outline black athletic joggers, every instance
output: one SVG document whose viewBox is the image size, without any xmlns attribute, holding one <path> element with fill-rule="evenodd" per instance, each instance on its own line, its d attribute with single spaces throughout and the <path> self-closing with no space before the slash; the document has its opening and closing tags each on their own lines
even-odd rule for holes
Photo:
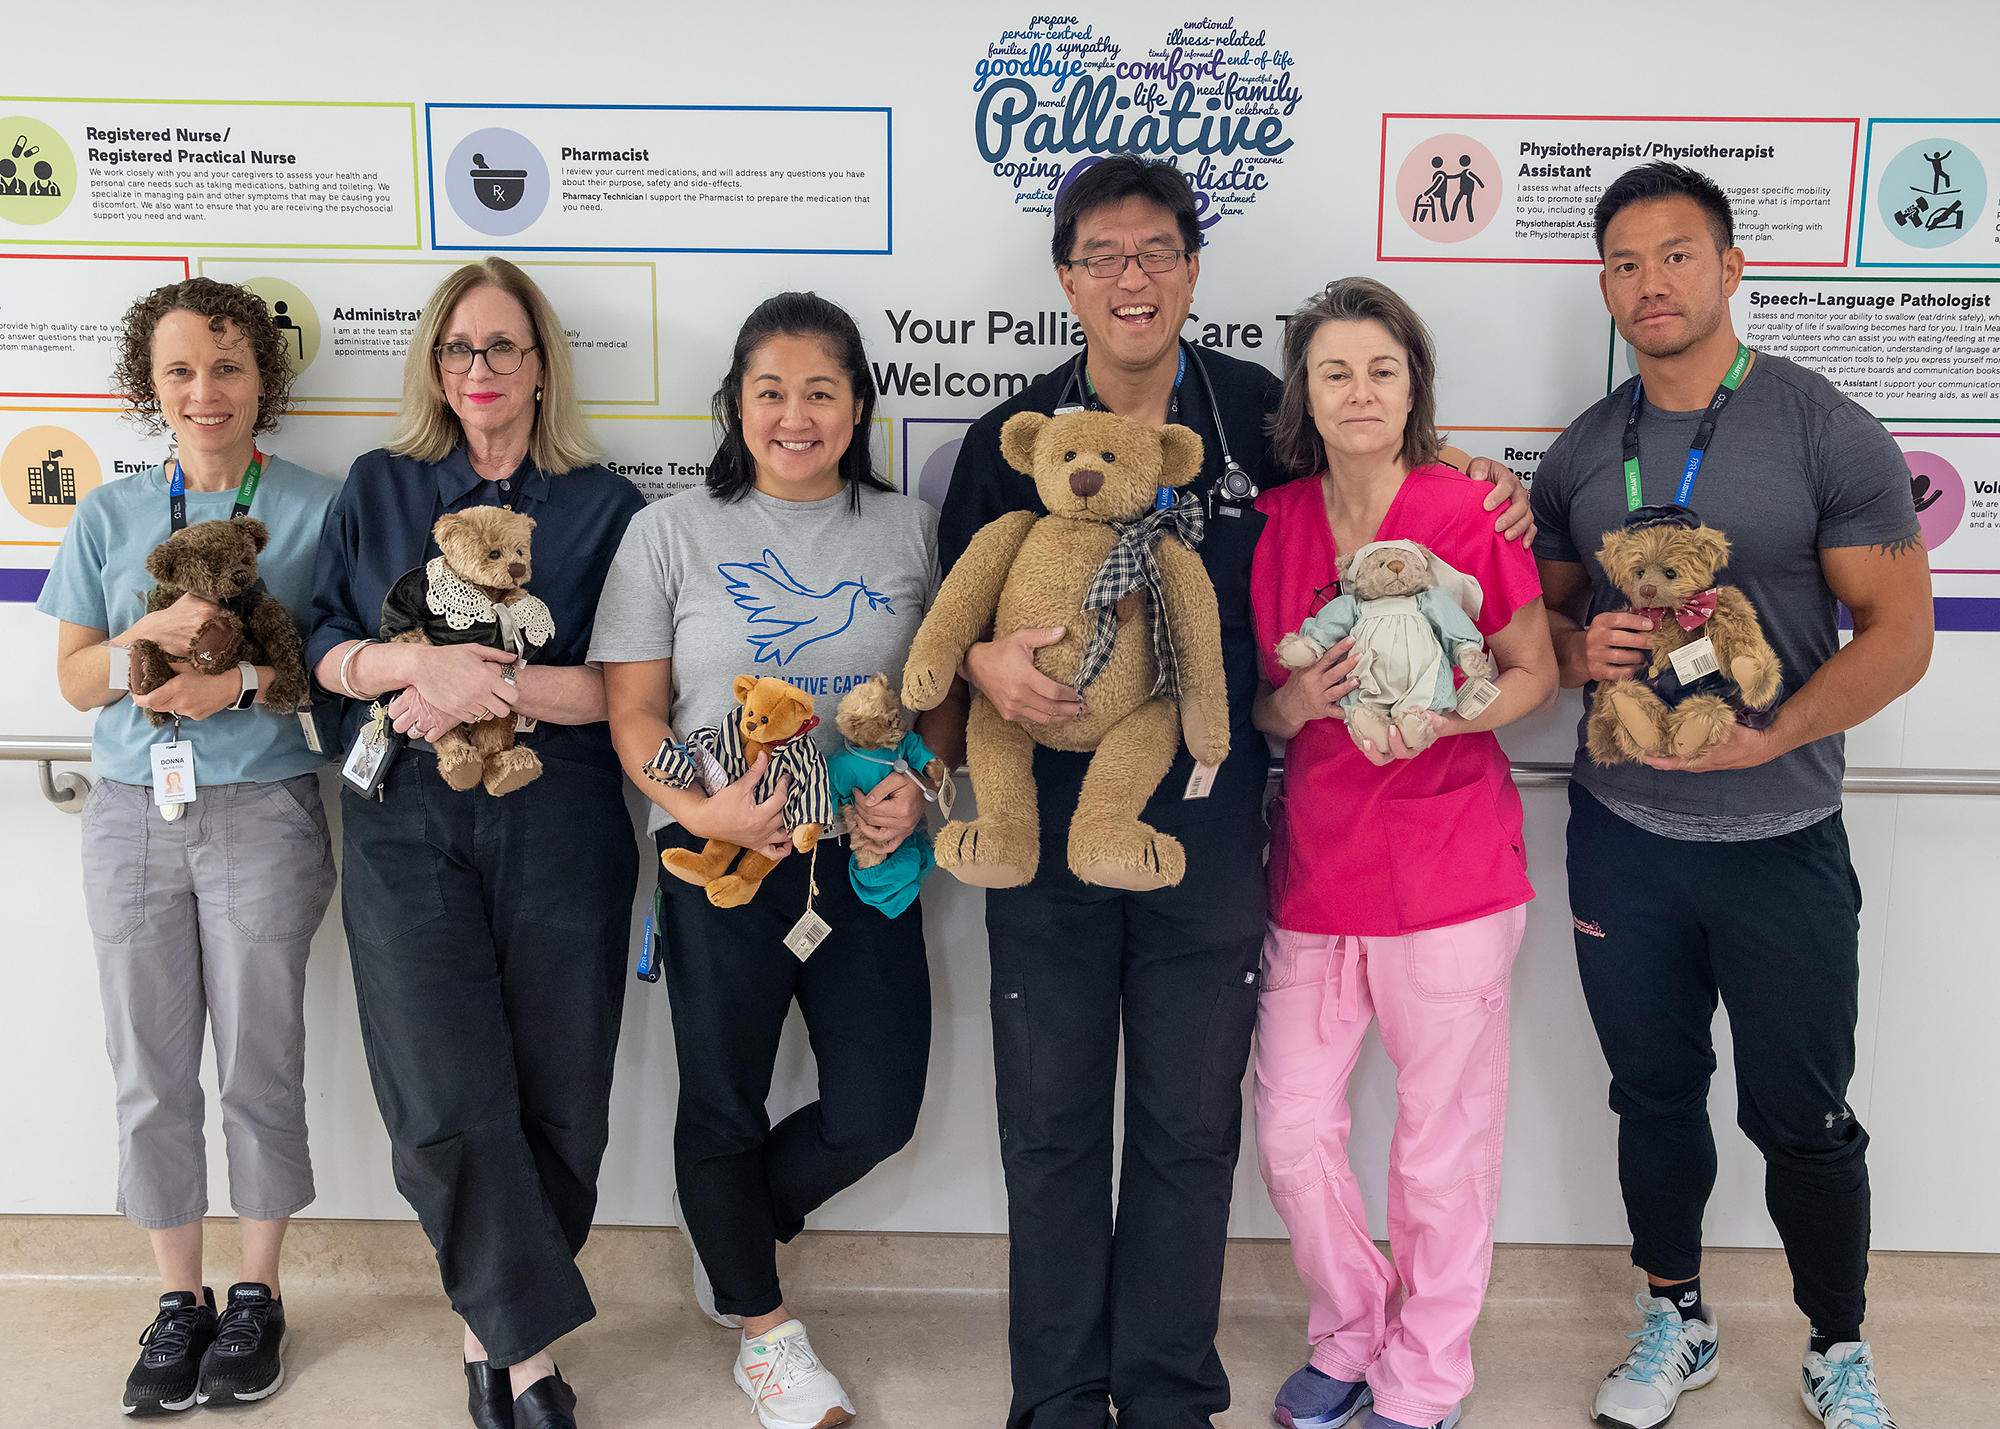
<svg viewBox="0 0 2000 1429">
<path fill-rule="evenodd" d="M 677 1183 L 687 1229 L 709 1273 L 718 1310 L 747 1317 L 770 1313 L 783 1303 L 774 1247 L 799 1233 L 808 1214 L 906 1144 L 914 1132 L 924 1093 L 931 1027 L 931 997 L 920 900 L 894 920 L 858 899 L 849 877 L 847 844 L 828 840 L 818 852 L 814 909 L 833 930 L 803 964 L 782 942 L 806 908 L 810 856 L 792 853 L 768 874 L 753 901 L 737 909 L 716 909 L 701 890 L 656 867 L 665 896 L 663 975 L 671 1002 L 680 1085 L 674 1144 Z M 784 1024 L 795 999 L 804 1017 L 817 1067 L 819 1098 L 771 1127 L 765 1108 Z M 656 834 L 658 848 L 700 848 L 703 842 L 674 824 Z"/>
<path fill-rule="evenodd" d="M 1854 1326 L 1862 1321 L 1871 1214 L 1865 1134 L 1846 1098 L 1855 1063 L 1860 893 L 1840 813 L 1792 834 L 1748 842 L 1710 843 L 1664 838 L 1629 824 L 1572 781 L 1568 849 L 1569 886 L 1581 983 L 1612 1076 L 1610 1104 L 1619 1117 L 1619 1167 L 1637 1266 L 1665 1280 L 1682 1280 L 1700 1273 L 1702 1215 L 1716 1176 L 1716 1152 L 1707 1110 L 1708 1084 L 1717 1064 L 1710 1031 L 1718 994 L 1730 1011 L 1741 1127 L 1766 1158 L 1766 1204 L 1788 1254 L 1797 1306 L 1818 1326 Z"/>
</svg>

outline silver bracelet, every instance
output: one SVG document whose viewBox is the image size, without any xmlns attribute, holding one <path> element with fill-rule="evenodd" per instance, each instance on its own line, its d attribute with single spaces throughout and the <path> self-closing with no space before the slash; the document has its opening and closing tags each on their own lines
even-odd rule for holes
<svg viewBox="0 0 2000 1429">
<path fill-rule="evenodd" d="M 355 690 L 349 682 L 349 666 L 362 647 L 379 643 L 379 640 L 363 638 L 351 645 L 339 665 L 337 678 L 340 685 L 349 698 L 359 700 L 368 698 Z"/>
</svg>

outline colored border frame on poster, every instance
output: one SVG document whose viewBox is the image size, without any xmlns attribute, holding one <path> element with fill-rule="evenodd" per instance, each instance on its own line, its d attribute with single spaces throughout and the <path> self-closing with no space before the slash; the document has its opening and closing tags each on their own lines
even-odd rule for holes
<svg viewBox="0 0 2000 1429">
<path fill-rule="evenodd" d="M 1849 283 L 1900 284 L 1921 283 L 2000 284 L 2000 278 L 1907 278 L 1844 276 L 1791 277 L 1783 274 L 1745 274 L 1744 282 Z M 2000 425 L 2000 417 L 1988 418 L 1942 417 L 1933 414 L 1912 416 L 1882 415 L 1870 412 L 1881 423 L 1908 422 L 1944 423 L 1954 425 Z M 1619 335 L 1615 323 L 1610 323 L 1607 357 L 1606 393 L 1614 392 L 1624 379 L 1618 376 Z"/>
<path fill-rule="evenodd" d="M 1974 118 L 1880 117 L 1867 120 L 1867 143 L 1864 151 L 1860 192 L 1865 199 L 1868 189 L 1874 129 L 1877 124 L 1940 125 L 1968 125 L 1977 124 L 2000 125 L 2000 118 Z M 1964 263 L 1905 261 L 1869 261 L 1865 259 L 1866 214 L 1864 209 L 1855 234 L 1855 267 L 1869 267 L 1907 269 L 1922 268 L 2000 268 L 2000 261 Z"/>
<path fill-rule="evenodd" d="M 188 257 L 165 254 L 85 255 L 0 252 L 0 260 L 15 259 L 64 262 L 142 262 L 155 263 L 180 262 L 185 277 L 191 277 Z M 0 398 L 75 399 L 116 399 L 120 394 L 109 392 L 46 392 L 0 391 Z"/>
<path fill-rule="evenodd" d="M 204 241 L 192 246 L 207 249 L 309 249 L 330 250 L 421 251 L 423 247 L 423 223 L 422 198 L 426 191 L 420 176 L 414 102 L 376 101 L 303 101 L 222 99 L 198 100 L 122 97 L 0 96 L 0 101 L 22 104 L 40 103 L 166 105 L 354 109 L 400 109 L 408 112 L 410 123 L 411 157 L 411 202 L 416 209 L 414 242 L 406 244 L 272 243 L 228 243 Z M 85 240 L 47 240 L 45 246 L 133 246 L 130 240 Z"/>
<path fill-rule="evenodd" d="M 659 401 L 658 294 L 657 264 L 649 262 L 618 262 L 602 260 L 534 260 L 523 267 L 581 267 L 590 268 L 623 267 L 646 268 L 650 271 L 651 289 L 650 307 L 652 335 L 653 396 L 650 403 L 623 399 L 579 399 L 579 406 L 616 406 L 657 405 Z M 288 258 L 273 261 L 294 264 L 432 266 L 455 270 L 466 265 L 456 260 L 412 258 L 405 259 L 353 258 Z M 384 397 L 293 398 L 293 402 L 358 402 L 381 403 L 393 407 L 402 403 L 399 395 Z M 253 260 L 233 256 L 213 261 L 238 264 Z M 204 275 L 209 258 L 203 257 L 195 261 Z"/>
<path fill-rule="evenodd" d="M 497 110 L 747 112 L 806 113 L 879 113 L 884 120 L 885 190 L 884 248 L 728 248 L 617 245 L 613 246 L 562 245 L 446 244 L 436 240 L 435 161 L 425 187 L 430 209 L 431 249 L 437 251 L 526 252 L 618 252 L 893 256 L 893 112 L 889 106 L 680 105 L 512 103 L 449 103 L 425 103 L 425 150 L 432 153 L 431 111 L 452 109 Z"/>
<path fill-rule="evenodd" d="M 1559 122 L 1680 123 L 1783 123 L 1849 125 L 1854 131 L 1848 183 L 1848 205 L 1844 225 L 1842 258 L 1837 262 L 1810 263 L 1775 261 L 1747 264 L 1753 266 L 1800 268 L 1845 268 L 1854 249 L 1854 224 L 1856 213 L 1856 180 L 1860 159 L 1860 119 L 1831 116 L 1631 115 L 1383 113 L 1381 125 L 1376 261 L 1386 262 L 1601 266 L 1599 258 L 1538 258 L 1384 255 L 1387 173 L 1388 131 L 1391 120 L 1489 120 Z"/>
</svg>

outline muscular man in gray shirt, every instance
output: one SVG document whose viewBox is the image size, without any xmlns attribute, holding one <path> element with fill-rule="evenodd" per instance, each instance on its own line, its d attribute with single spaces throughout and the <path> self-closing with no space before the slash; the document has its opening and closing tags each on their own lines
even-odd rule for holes
<svg viewBox="0 0 2000 1429">
<path fill-rule="evenodd" d="M 1767 1160 L 1767 1203 L 1793 1268 L 1795 1301 L 1812 1322 L 1800 1393 L 1829 1429 L 1888 1424 L 1861 1329 L 1870 1227 L 1865 1135 L 1845 1097 L 1854 1066 L 1860 896 L 1841 819 L 1842 735 L 1909 689 L 1927 666 L 1934 628 L 1928 568 L 1901 451 L 1869 415 L 1815 372 L 1740 346 L 1727 307 L 1744 271 L 1726 195 L 1704 175 L 1661 162 L 1630 171 L 1610 187 L 1595 212 L 1605 306 L 1638 355 L 1639 376 L 1581 414 L 1551 448 L 1532 490 L 1540 570 L 1564 686 L 1631 677 L 1650 659 L 1651 620 L 1630 610 L 1594 559 L 1603 536 L 1640 503 L 1691 506 L 1732 541 L 1726 580 L 1748 595 L 1784 668 L 1779 709 L 1766 729 L 1736 725 L 1724 742 L 1693 762 L 1667 757 L 1605 767 L 1578 752 L 1568 839 L 1569 887 L 1581 981 L 1608 1064 L 1634 1261 L 1648 1279 L 1639 1344 L 1601 1385 L 1593 1411 L 1600 1426 L 1651 1429 L 1671 1415 L 1680 1392 L 1710 1383 L 1719 1368 L 1716 1323 L 1699 1283 L 1701 1219 L 1717 1168 L 1705 1100 L 1715 1061 L 1710 1028 L 1718 995 L 1745 1036 L 1735 1043 L 1741 1124 Z M 1629 418 L 1636 434 L 1640 490 L 1628 492 L 1625 437 Z M 1836 601 L 1853 613 L 1854 640 L 1839 646 Z M 1715 422 L 1700 462 L 1691 459 L 1707 415 Z"/>
</svg>

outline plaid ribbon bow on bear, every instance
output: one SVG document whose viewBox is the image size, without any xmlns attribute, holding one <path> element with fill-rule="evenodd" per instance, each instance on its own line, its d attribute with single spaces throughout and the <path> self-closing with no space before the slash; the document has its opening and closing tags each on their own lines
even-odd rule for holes
<svg viewBox="0 0 2000 1429">
<path fill-rule="evenodd" d="M 1192 551 L 1197 548 L 1205 532 L 1205 517 L 1200 500 L 1184 488 L 1173 502 L 1131 522 L 1117 525 L 1117 541 L 1090 585 L 1083 606 L 1096 617 L 1074 685 L 1081 693 L 1101 674 L 1112 653 L 1118 628 L 1116 606 L 1122 597 L 1135 590 L 1143 590 L 1158 674 L 1152 694 L 1177 700 L 1180 690 L 1176 653 L 1163 611 L 1161 577 L 1153 549 L 1161 537 L 1171 533 Z"/>
</svg>

